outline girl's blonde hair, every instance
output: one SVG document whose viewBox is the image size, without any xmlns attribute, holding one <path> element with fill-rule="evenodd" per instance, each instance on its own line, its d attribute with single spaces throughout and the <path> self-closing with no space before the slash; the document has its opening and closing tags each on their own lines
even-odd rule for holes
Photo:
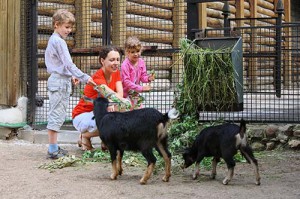
<svg viewBox="0 0 300 199">
<path fill-rule="evenodd" d="M 72 25 L 76 24 L 75 23 L 75 18 L 73 14 L 67 10 L 65 9 L 58 9 L 54 14 L 52 18 L 52 24 L 54 28 L 56 22 L 59 26 L 60 25 L 64 23 L 68 23 Z"/>
<path fill-rule="evenodd" d="M 128 37 L 125 43 L 125 51 L 130 50 L 135 50 L 140 51 L 142 49 L 142 45 L 140 39 L 139 41 L 138 37 L 134 36 L 129 36 L 131 37 Z"/>
</svg>

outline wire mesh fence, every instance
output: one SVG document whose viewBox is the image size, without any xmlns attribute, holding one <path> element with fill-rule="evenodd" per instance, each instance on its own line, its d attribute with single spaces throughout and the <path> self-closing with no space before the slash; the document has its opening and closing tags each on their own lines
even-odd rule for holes
<svg viewBox="0 0 300 199">
<path fill-rule="evenodd" d="M 28 74 L 28 79 L 33 78 L 28 87 L 29 91 L 36 86 L 33 90 L 35 98 L 43 99 L 43 103 L 35 103 L 34 107 L 28 111 L 32 118 L 31 122 L 36 125 L 46 124 L 49 105 L 47 91 L 47 80 L 49 76 L 46 69 L 44 55 L 48 40 L 53 32 L 52 21 L 52 16 L 55 11 L 62 8 L 67 9 L 75 15 L 76 23 L 71 33 L 66 40 L 74 62 L 81 71 L 92 74 L 101 67 L 98 61 L 98 51 L 101 46 L 111 44 L 123 48 L 127 37 L 133 35 L 138 36 L 145 48 L 141 56 L 145 60 L 148 71 L 154 70 L 156 74 L 156 80 L 150 85 L 154 88 L 150 93 L 142 93 L 146 100 L 144 104 L 145 107 L 154 107 L 164 112 L 171 108 L 174 102 L 176 84 L 180 83 L 184 68 L 184 63 L 178 52 L 181 39 L 187 37 L 187 6 L 184 0 L 145 1 L 131 0 L 84 0 L 80 1 L 72 0 L 38 0 L 36 6 L 36 15 L 28 13 L 27 18 L 36 18 L 36 49 L 31 50 L 31 55 L 27 55 L 28 59 L 36 60 L 36 80 L 34 80 L 34 72 Z M 221 119 L 228 120 L 238 120 L 242 117 L 250 121 L 279 122 L 298 122 L 300 118 L 299 70 L 299 24 L 286 24 L 280 27 L 282 31 L 282 63 L 280 79 L 281 97 L 276 96 L 274 73 L 276 49 L 276 31 L 275 18 L 261 20 L 251 19 L 240 21 L 231 21 L 232 24 L 244 24 L 235 28 L 234 34 L 240 35 L 243 40 L 243 79 L 244 83 L 243 90 L 243 111 L 229 112 L 200 112 L 200 120 L 208 121 Z M 72 110 L 78 102 L 82 94 L 85 85 L 81 84 L 73 89 L 68 108 L 65 128 L 69 127 Z M 205 29 L 205 37 L 216 37 L 223 36 L 228 29 L 222 28 L 220 21 L 215 26 L 216 21 L 211 15 L 208 19 L 208 25 L 217 27 Z M 30 61 L 26 61 L 29 69 L 35 70 Z M 215 8 L 213 4 L 207 4 L 210 11 Z M 35 24 L 33 19 L 31 27 Z M 235 6 L 231 2 L 230 7 Z"/>
</svg>

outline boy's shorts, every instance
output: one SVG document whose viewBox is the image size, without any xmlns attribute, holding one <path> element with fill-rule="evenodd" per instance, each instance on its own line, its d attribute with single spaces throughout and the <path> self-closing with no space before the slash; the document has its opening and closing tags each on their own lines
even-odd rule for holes
<svg viewBox="0 0 300 199">
<path fill-rule="evenodd" d="M 92 133 L 96 131 L 97 129 L 96 122 L 94 118 L 93 120 L 94 115 L 92 110 L 91 112 L 82 113 L 78 115 L 74 118 L 73 119 L 73 125 L 76 129 L 77 130 L 81 133 L 89 132 Z"/>
<path fill-rule="evenodd" d="M 51 74 L 48 80 L 47 84 L 49 100 L 49 105 L 48 120 L 47 129 L 57 131 L 59 131 L 64 122 L 66 118 L 66 113 L 69 102 L 70 94 L 72 89 L 71 86 L 71 78 L 57 74 Z"/>
</svg>

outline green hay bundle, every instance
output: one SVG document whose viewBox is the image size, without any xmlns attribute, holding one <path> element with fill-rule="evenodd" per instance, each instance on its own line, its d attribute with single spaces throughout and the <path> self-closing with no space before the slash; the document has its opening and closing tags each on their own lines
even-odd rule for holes
<svg viewBox="0 0 300 199">
<path fill-rule="evenodd" d="M 231 59 L 230 48 L 224 48 L 215 50 L 208 48 L 202 48 L 187 39 L 181 39 L 181 54 L 184 59 L 185 66 L 183 76 L 183 81 L 178 86 L 180 92 L 179 99 L 177 99 L 177 108 L 183 113 L 190 115 L 202 110 L 211 110 L 220 111 L 225 109 L 237 102 L 237 96 L 235 88 L 235 80 L 234 76 L 236 72 Z"/>
</svg>

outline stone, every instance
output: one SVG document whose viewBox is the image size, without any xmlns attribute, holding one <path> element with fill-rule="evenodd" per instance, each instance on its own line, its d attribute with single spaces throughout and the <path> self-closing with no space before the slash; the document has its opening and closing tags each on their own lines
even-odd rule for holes
<svg viewBox="0 0 300 199">
<path fill-rule="evenodd" d="M 265 131 L 266 137 L 271 138 L 277 137 L 276 136 L 276 134 L 278 130 L 278 126 L 274 125 L 268 125 Z"/>
<path fill-rule="evenodd" d="M 263 143 L 258 142 L 254 142 L 254 144 L 253 142 L 251 146 L 254 151 L 261 151 L 265 150 L 265 145 L 261 144 Z"/>
<path fill-rule="evenodd" d="M 4 127 L 0 127 L 0 139 L 6 140 L 13 136 L 15 131 L 14 130 L 14 129 Z"/>
<path fill-rule="evenodd" d="M 275 143 L 273 142 L 269 142 L 267 143 L 266 144 L 266 150 L 273 150 L 275 147 Z"/>
<path fill-rule="evenodd" d="M 293 136 L 298 137 L 300 137 L 300 130 L 296 130 L 293 132 Z"/>
<path fill-rule="evenodd" d="M 250 140 L 251 139 L 260 139 L 260 140 L 265 137 L 265 128 L 263 127 L 257 127 L 253 128 L 248 128 L 247 134 Z"/>
<path fill-rule="evenodd" d="M 280 132 L 279 134 L 278 132 L 277 138 L 280 142 L 280 143 L 284 144 L 287 143 L 287 142 L 289 138 L 289 137 L 284 134 L 285 133 Z"/>
<path fill-rule="evenodd" d="M 290 140 L 288 143 L 289 147 L 293 149 L 300 149 L 300 140 L 298 140 L 292 139 L 294 140 Z"/>
<path fill-rule="evenodd" d="M 288 136 L 292 136 L 294 127 L 295 126 L 291 124 L 287 124 L 283 126 L 280 126 L 278 129 L 279 132 L 283 132 L 284 134 Z"/>
</svg>

